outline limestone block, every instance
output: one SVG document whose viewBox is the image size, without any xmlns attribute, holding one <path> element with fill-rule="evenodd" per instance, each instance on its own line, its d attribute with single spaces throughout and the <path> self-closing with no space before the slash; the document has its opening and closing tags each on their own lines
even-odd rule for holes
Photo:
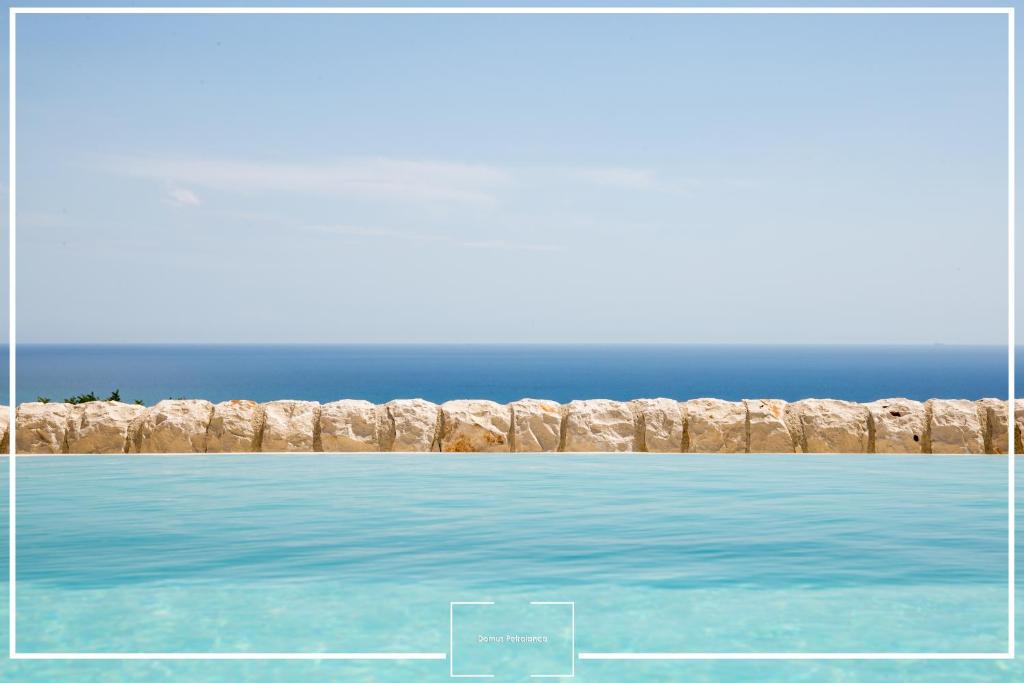
<svg viewBox="0 0 1024 683">
<path fill-rule="evenodd" d="M 788 427 L 786 418 L 787 402 L 782 400 L 772 399 L 749 399 L 743 401 L 747 411 L 749 447 L 747 452 L 754 453 L 794 453 L 794 439 Z"/>
<path fill-rule="evenodd" d="M 109 401 L 96 401 L 78 405 L 27 403 L 15 408 L 18 453 L 115 453 L 439 451 L 498 452 L 622 452 L 627 451 L 733 453 L 748 452 L 1006 454 L 1009 450 L 1006 402 L 991 398 L 977 400 L 933 399 L 924 404 L 904 398 L 881 399 L 864 405 L 833 399 L 807 399 L 791 403 L 774 399 L 748 399 L 738 402 L 707 398 L 680 403 L 666 397 L 622 402 L 602 399 L 578 400 L 566 405 L 539 399 L 524 399 L 505 405 L 483 400 L 454 400 L 439 406 L 423 399 L 396 400 L 380 407 L 363 400 L 342 400 L 323 405 L 309 401 L 273 401 L 263 405 L 238 399 L 213 405 L 203 400 L 165 400 L 150 408 Z M 0 453 L 11 449 L 11 410 L 0 405 Z M 1024 401 L 1014 401 L 1014 446 L 1023 452 Z"/>
<path fill-rule="evenodd" d="M 788 405 L 798 415 L 803 434 L 803 451 L 810 453 L 867 453 L 869 444 L 868 411 L 866 407 L 857 403 L 832 399 L 805 399 Z"/>
<path fill-rule="evenodd" d="M 177 453 L 206 452 L 206 434 L 213 411 L 213 404 L 204 400 L 164 400 L 151 407 L 147 408 L 135 419 L 130 428 L 131 434 L 129 449 L 131 453 Z"/>
<path fill-rule="evenodd" d="M 245 453 L 260 452 L 260 436 L 263 425 L 263 410 L 261 404 L 248 400 L 227 400 L 213 406 L 213 415 L 209 426 L 206 447 L 207 453 Z"/>
<path fill-rule="evenodd" d="M 984 454 L 984 442 L 981 422 L 975 403 L 969 400 L 951 399 L 931 399 L 925 405 L 930 411 L 930 452 L 937 454 Z"/>
<path fill-rule="evenodd" d="M 315 439 L 319 420 L 320 404 L 314 401 L 292 400 L 278 400 L 263 404 L 264 414 L 264 425 L 261 448 L 261 452 L 314 452 Z"/>
<path fill-rule="evenodd" d="M 638 442 L 640 451 L 681 453 L 685 423 L 682 406 L 675 400 L 663 398 L 637 399 L 630 403 L 635 416 L 639 434 Z"/>
<path fill-rule="evenodd" d="M 387 434 L 382 443 L 382 450 L 398 452 L 425 452 L 438 450 L 439 406 L 423 399 L 397 399 L 385 404 L 387 419 Z"/>
<path fill-rule="evenodd" d="M 440 446 L 442 452 L 510 452 L 509 431 L 511 427 L 511 410 L 509 406 L 486 400 L 454 400 L 441 404 L 442 426 Z"/>
<path fill-rule="evenodd" d="M 1015 440 L 1015 446 L 1014 450 L 1015 454 L 1024 454 L 1024 400 L 1017 398 L 1014 402 Z"/>
<path fill-rule="evenodd" d="M 364 400 L 340 400 L 324 404 L 321 409 L 320 420 L 320 432 L 323 452 L 360 452 L 379 451 L 381 434 L 384 429 L 384 408 Z"/>
<path fill-rule="evenodd" d="M 77 454 L 122 454 L 128 451 L 129 430 L 133 421 L 145 410 L 144 406 L 111 401 L 93 401 L 74 406 L 68 423 L 68 453 Z"/>
<path fill-rule="evenodd" d="M 571 401 L 566 407 L 566 418 L 564 452 L 623 452 L 633 450 L 635 435 L 634 417 L 628 403 L 602 399 Z"/>
<path fill-rule="evenodd" d="M 997 454 L 1009 454 L 1008 417 L 1008 402 L 991 398 L 985 398 L 976 402 L 978 409 L 979 417 L 982 421 L 983 438 L 986 453 Z"/>
<path fill-rule="evenodd" d="M 513 422 L 512 447 L 515 452 L 556 452 L 559 446 L 562 418 L 562 405 L 554 401 L 535 399 L 521 399 L 510 404 Z"/>
<path fill-rule="evenodd" d="M 0 453 L 4 454 L 9 453 L 9 408 L 6 406 L 0 406 Z"/>
<path fill-rule="evenodd" d="M 689 441 L 688 452 L 695 453 L 745 453 L 747 448 L 746 427 L 746 409 L 743 403 L 709 398 L 700 398 L 687 401 L 685 405 L 686 409 Z"/>
<path fill-rule="evenodd" d="M 68 424 L 72 411 L 72 405 L 64 403 L 45 403 L 32 402 L 24 403 L 17 407 L 15 418 L 16 422 L 16 453 L 33 454 L 57 454 L 65 452 Z"/>
<path fill-rule="evenodd" d="M 865 405 L 871 417 L 874 428 L 874 453 L 924 453 L 927 430 L 927 414 L 923 403 L 905 398 L 878 399 Z"/>
</svg>

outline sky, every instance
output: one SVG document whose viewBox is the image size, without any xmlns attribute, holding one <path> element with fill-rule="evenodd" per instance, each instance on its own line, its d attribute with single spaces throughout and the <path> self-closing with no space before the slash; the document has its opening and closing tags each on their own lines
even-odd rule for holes
<svg viewBox="0 0 1024 683">
<path fill-rule="evenodd" d="M 18 19 L 18 340 L 22 342 L 314 342 L 1005 343 L 1007 331 L 1006 204 L 1006 18 L 998 16 L 45 16 Z"/>
</svg>

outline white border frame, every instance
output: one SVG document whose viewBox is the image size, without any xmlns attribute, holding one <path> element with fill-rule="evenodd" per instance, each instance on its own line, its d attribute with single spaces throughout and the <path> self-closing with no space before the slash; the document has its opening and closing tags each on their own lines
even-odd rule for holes
<svg viewBox="0 0 1024 683">
<path fill-rule="evenodd" d="M 1008 650 L 1001 653 L 972 652 L 952 653 L 890 652 L 825 652 L 811 653 L 789 652 L 756 653 L 738 652 L 686 653 L 670 652 L 579 652 L 579 660 L 1003 660 L 1015 657 L 1015 476 L 1014 429 L 1015 317 L 1014 304 L 1015 260 L 1015 40 L 1014 7 L 293 7 L 9 7 L 9 388 L 11 404 L 15 405 L 16 363 L 16 280 L 15 264 L 16 232 L 16 19 L 19 14 L 580 14 L 1003 14 L 1008 20 L 1008 282 L 1008 398 L 1008 480 Z M 17 653 L 16 645 L 16 420 L 9 420 L 9 655 L 11 659 L 64 660 L 305 660 L 351 659 L 368 660 L 444 660 L 448 653 L 170 653 Z"/>
</svg>

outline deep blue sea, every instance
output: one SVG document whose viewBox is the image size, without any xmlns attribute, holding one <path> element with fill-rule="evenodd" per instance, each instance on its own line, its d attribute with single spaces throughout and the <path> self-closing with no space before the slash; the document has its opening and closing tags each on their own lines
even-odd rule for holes
<svg viewBox="0 0 1024 683">
<path fill-rule="evenodd" d="M 178 346 L 88 346 L 18 345 L 17 402 L 26 402 L 41 396 L 56 400 L 91 391 L 104 395 L 118 388 L 124 401 L 139 399 L 149 404 L 168 397 L 204 398 L 214 401 L 241 398 L 263 401 L 283 398 L 328 401 L 351 397 L 382 403 L 395 398 L 419 397 L 438 402 L 459 398 L 485 398 L 503 402 L 529 397 L 566 401 L 578 398 L 608 398 L 624 400 L 642 397 L 690 398 L 708 396 L 729 399 L 772 397 L 794 400 L 811 397 L 829 397 L 860 401 L 899 396 L 922 400 L 934 397 L 980 398 L 1006 396 L 1008 364 L 1004 347 L 914 346 L 599 345 L 568 346 L 502 345 Z"/>
</svg>

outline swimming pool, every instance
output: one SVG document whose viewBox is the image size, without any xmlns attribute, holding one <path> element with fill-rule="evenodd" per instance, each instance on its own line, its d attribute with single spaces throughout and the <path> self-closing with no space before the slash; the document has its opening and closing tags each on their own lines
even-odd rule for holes
<svg viewBox="0 0 1024 683">
<path fill-rule="evenodd" d="M 571 663 L 566 613 L 538 613 L 530 602 L 575 602 L 575 653 L 658 651 L 704 652 L 813 651 L 1005 652 L 1007 632 L 1006 461 L 1001 457 L 572 455 L 456 456 L 383 454 L 350 456 L 153 456 L 18 459 L 18 651 L 306 652 L 448 652 L 450 636 L 461 647 L 458 664 L 486 667 L 500 679 L 520 680 L 549 654 Z M 934 680 L 936 675 L 991 680 L 1017 675 L 1007 662 L 611 662 L 576 660 L 576 677 L 584 681 L 653 680 L 817 680 L 844 675 L 855 680 Z M 74 669 L 76 680 L 307 680 L 316 675 L 372 680 L 444 680 L 450 675 L 448 660 L 400 662 L 7 662 L 20 680 L 51 680 Z M 512 626 L 550 630 L 554 654 L 500 646 L 471 649 L 477 631 L 501 632 Z M 456 628 L 449 624 L 451 601 L 495 602 L 493 613 L 462 611 Z"/>
</svg>

